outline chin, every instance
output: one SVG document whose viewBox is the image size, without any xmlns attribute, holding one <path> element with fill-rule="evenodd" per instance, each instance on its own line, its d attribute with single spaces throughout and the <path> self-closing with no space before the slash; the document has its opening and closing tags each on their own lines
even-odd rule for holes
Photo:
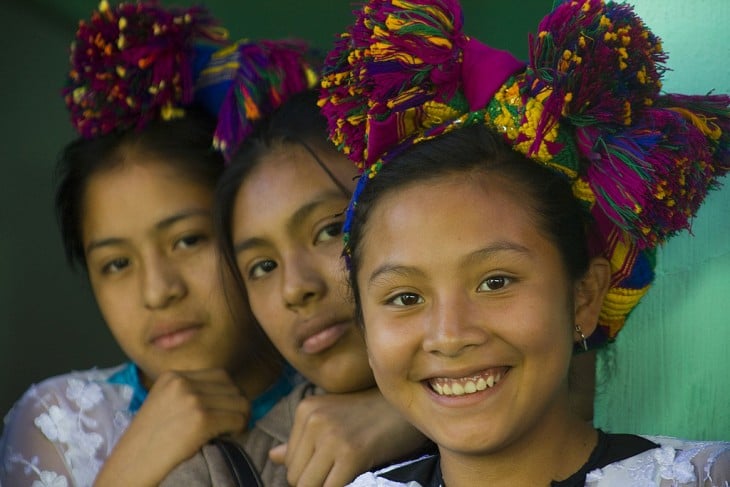
<svg viewBox="0 0 730 487">
<path fill-rule="evenodd" d="M 376 385 L 369 369 L 365 370 L 359 370 L 359 367 L 349 367 L 345 364 L 339 363 L 334 360 L 330 367 L 320 369 L 318 375 L 327 377 L 318 382 L 312 381 L 329 393 L 346 393 L 359 391 L 371 388 Z M 326 370 L 335 371 L 337 372 L 329 375 Z M 342 371 L 350 371 L 349 373 Z"/>
</svg>

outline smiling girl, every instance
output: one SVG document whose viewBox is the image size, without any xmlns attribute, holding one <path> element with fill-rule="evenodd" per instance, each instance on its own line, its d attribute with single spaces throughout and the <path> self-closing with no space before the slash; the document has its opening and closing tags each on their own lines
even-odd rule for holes
<svg viewBox="0 0 730 487">
<path fill-rule="evenodd" d="M 375 379 L 384 396 L 438 447 L 438 453 L 360 477 L 352 485 L 491 486 L 569 486 L 726 485 L 730 477 L 730 444 L 689 442 L 666 438 L 604 433 L 582 420 L 570 405 L 569 367 L 575 348 L 588 349 L 587 340 L 596 331 L 613 338 L 651 281 L 654 248 L 688 224 L 709 188 L 728 170 L 729 97 L 723 96 L 691 97 L 658 94 L 663 55 L 659 42 L 627 6 L 593 0 L 560 3 L 543 21 L 531 44 L 531 61 L 528 66 L 461 33 L 461 12 L 456 1 L 370 2 L 329 57 L 322 85 L 322 106 L 329 119 L 331 137 L 363 171 L 347 211 L 345 249 L 358 316 L 362 323 Z"/>
</svg>

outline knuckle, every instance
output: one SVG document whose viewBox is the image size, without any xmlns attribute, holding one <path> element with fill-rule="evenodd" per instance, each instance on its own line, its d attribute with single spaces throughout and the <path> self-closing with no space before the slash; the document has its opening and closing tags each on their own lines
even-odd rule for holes
<svg viewBox="0 0 730 487">
<path fill-rule="evenodd" d="M 192 420 L 198 421 L 204 419 L 207 415 L 207 410 L 203 401 L 199 396 L 193 395 L 189 395 L 184 399 L 186 407 L 190 416 Z"/>
<path fill-rule="evenodd" d="M 296 407 L 296 416 L 308 417 L 312 412 L 316 411 L 319 407 L 319 402 L 315 400 L 311 397 L 307 397 L 302 400 Z"/>
</svg>

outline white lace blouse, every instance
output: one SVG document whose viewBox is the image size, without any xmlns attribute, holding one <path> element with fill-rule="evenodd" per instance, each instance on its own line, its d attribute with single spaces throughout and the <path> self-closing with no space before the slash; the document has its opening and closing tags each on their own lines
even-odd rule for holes
<svg viewBox="0 0 730 487">
<path fill-rule="evenodd" d="M 0 487 L 86 487 L 92 485 L 101 467 L 147 396 L 147 392 L 140 382 L 138 368 L 132 362 L 112 368 L 75 372 L 51 378 L 31 387 L 6 415 L 0 445 Z M 279 379 L 251 403 L 250 427 L 263 416 L 302 379 L 294 369 L 287 366 Z"/>
<path fill-rule="evenodd" d="M 31 387 L 13 407 L 5 418 L 3 432 L 0 442 L 0 486 L 60 487 L 92 485 L 103 463 L 127 427 L 134 413 L 144 399 L 145 392 L 138 383 L 135 365 L 129 364 L 113 368 L 75 372 L 48 379 Z"/>
</svg>

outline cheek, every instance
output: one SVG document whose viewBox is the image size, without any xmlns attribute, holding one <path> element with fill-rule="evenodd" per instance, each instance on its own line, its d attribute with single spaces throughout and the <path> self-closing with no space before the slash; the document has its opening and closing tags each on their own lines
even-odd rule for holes
<svg viewBox="0 0 730 487">
<path fill-rule="evenodd" d="M 414 334 L 402 334 L 403 329 L 399 329 L 393 326 L 379 316 L 370 314 L 365 311 L 365 338 L 371 367 L 379 382 L 393 379 L 406 369 L 418 345 L 414 339 Z"/>
<path fill-rule="evenodd" d="M 276 348 L 287 357 L 292 353 L 290 349 L 289 339 L 294 336 L 293 332 L 290 328 L 290 320 L 278 294 L 273 291 L 274 287 L 269 285 L 265 286 L 256 285 L 256 289 L 248 289 L 248 296 L 249 304 L 257 322 Z"/>
<path fill-rule="evenodd" d="M 220 293 L 224 290 L 223 277 L 223 273 L 218 254 L 211 246 L 192 256 L 186 258 L 178 263 L 178 268 L 180 273 L 189 288 L 196 288 L 201 290 L 201 292 Z"/>
<path fill-rule="evenodd" d="M 128 332 L 129 324 L 139 320 L 134 318 L 136 305 L 139 300 L 136 292 L 136 288 L 131 282 L 127 281 L 110 282 L 98 281 L 92 278 L 90 280 L 95 300 L 100 312 L 102 315 L 106 324 L 117 340 L 122 344 L 125 340 L 126 336 L 125 332 Z"/>
</svg>

